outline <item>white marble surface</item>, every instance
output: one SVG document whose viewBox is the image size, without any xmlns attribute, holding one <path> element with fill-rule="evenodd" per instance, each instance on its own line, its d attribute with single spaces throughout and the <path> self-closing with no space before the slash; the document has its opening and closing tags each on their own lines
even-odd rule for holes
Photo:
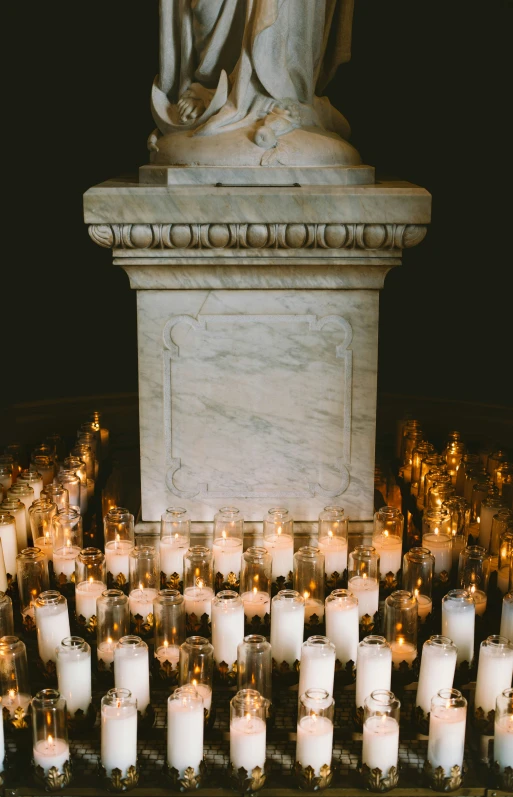
<svg viewBox="0 0 513 797">
<path fill-rule="evenodd" d="M 331 184 L 340 185 L 362 185 L 373 184 L 375 180 L 375 172 L 374 167 L 363 165 L 347 167 L 326 166 L 286 167 L 282 166 L 272 167 L 264 167 L 228 168 L 224 166 L 195 167 L 163 166 L 149 164 L 139 168 L 139 180 L 141 184 L 162 185 L 215 185 L 220 182 L 224 185 L 276 185 L 281 186 L 295 183 L 325 185 Z"/>
</svg>

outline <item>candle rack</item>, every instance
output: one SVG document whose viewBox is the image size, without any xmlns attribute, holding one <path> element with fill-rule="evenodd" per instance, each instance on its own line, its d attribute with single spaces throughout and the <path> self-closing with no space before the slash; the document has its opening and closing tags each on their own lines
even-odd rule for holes
<svg viewBox="0 0 513 797">
<path fill-rule="evenodd" d="M 491 775 L 495 789 L 496 788 L 502 789 L 508 792 L 513 792 L 513 766 L 506 766 L 501 773 L 498 762 L 494 762 L 490 768 Z"/>
<path fill-rule="evenodd" d="M 139 783 L 140 773 L 140 769 L 138 765 L 129 767 L 124 776 L 122 771 L 118 768 L 112 769 L 109 775 L 103 766 L 99 762 L 97 771 L 98 776 L 104 788 L 109 791 L 120 793 L 128 791 L 136 787 Z"/>
<path fill-rule="evenodd" d="M 443 792 L 450 792 L 460 788 L 463 780 L 463 773 L 461 768 L 457 765 L 450 768 L 450 774 L 446 776 L 444 767 L 440 766 L 434 769 L 427 759 L 424 764 L 423 771 L 427 784 L 431 788 L 436 791 Z"/>
<path fill-rule="evenodd" d="M 383 776 L 382 770 L 378 768 L 370 769 L 365 763 L 358 768 L 365 788 L 371 791 L 381 793 L 389 791 L 397 786 L 399 781 L 399 772 L 397 767 L 390 767 L 387 775 Z"/>
<path fill-rule="evenodd" d="M 240 794 L 245 794 L 250 795 L 262 789 L 265 785 L 269 768 L 267 760 L 263 768 L 258 766 L 249 772 L 242 767 L 236 770 L 230 762 L 228 768 L 228 785 Z"/>
<path fill-rule="evenodd" d="M 68 759 L 59 767 L 52 766 L 46 773 L 42 767 L 32 762 L 32 771 L 35 782 L 49 792 L 57 792 L 67 787 L 72 782 L 73 774 L 71 761 Z"/>
<path fill-rule="evenodd" d="M 294 772 L 297 783 L 300 789 L 310 791 L 319 791 L 328 788 L 332 782 L 334 774 L 334 767 L 330 764 L 325 764 L 319 768 L 319 775 L 315 775 L 315 770 L 310 766 L 304 767 L 297 760 L 294 765 Z"/>
<path fill-rule="evenodd" d="M 189 767 L 185 768 L 183 776 L 181 776 L 178 770 L 173 767 L 169 767 L 166 763 L 163 769 L 163 774 L 173 790 L 181 792 L 193 791 L 202 787 L 205 783 L 207 775 L 207 768 L 203 759 L 199 765 L 199 770 L 197 773 L 194 767 Z"/>
</svg>

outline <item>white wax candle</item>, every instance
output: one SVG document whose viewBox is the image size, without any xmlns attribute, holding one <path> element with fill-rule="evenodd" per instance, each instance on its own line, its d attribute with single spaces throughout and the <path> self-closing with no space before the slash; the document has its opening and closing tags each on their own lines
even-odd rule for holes
<svg viewBox="0 0 513 797">
<path fill-rule="evenodd" d="M 9 689 L 6 694 L 2 695 L 1 700 L 2 708 L 7 709 L 12 717 L 15 717 L 16 710 L 20 707 L 23 709 L 24 715 L 28 714 L 32 699 L 31 695 L 17 692 L 15 689 Z M 3 728 L 3 724 L 1 721 L 0 724 Z"/>
<path fill-rule="evenodd" d="M 162 665 L 166 662 L 170 662 L 172 669 L 176 670 L 178 666 L 180 646 L 176 645 L 165 644 L 158 647 L 155 651 L 155 656 Z"/>
<path fill-rule="evenodd" d="M 351 660 L 356 665 L 359 636 L 359 624 L 358 605 L 352 605 L 342 601 L 326 601 L 325 607 L 326 627 L 326 635 L 335 646 L 336 650 L 336 657 L 343 667 Z"/>
<path fill-rule="evenodd" d="M 513 644 L 513 599 L 504 598 L 502 602 L 502 610 L 500 631 L 500 635 L 508 639 Z"/>
<path fill-rule="evenodd" d="M 348 586 L 350 592 L 358 598 L 358 605 L 359 621 L 361 621 L 364 615 L 369 615 L 372 619 L 379 608 L 379 585 L 377 579 L 369 577 L 359 576 L 354 576 L 349 579 Z"/>
<path fill-rule="evenodd" d="M 70 655 L 58 655 L 57 660 L 57 667 L 58 689 L 62 697 L 66 699 L 68 713 L 72 716 L 80 709 L 86 713 L 91 702 L 91 658 L 90 651 L 70 651 Z"/>
<path fill-rule="evenodd" d="M 37 628 L 37 635 L 39 656 L 45 664 L 49 661 L 56 661 L 56 648 L 61 642 L 65 638 L 70 636 L 70 626 L 68 612 L 67 603 L 61 604 L 48 604 L 40 606 L 36 605 L 35 610 L 35 620 Z"/>
<path fill-rule="evenodd" d="M 397 768 L 399 743 L 399 725 L 393 717 L 383 715 L 369 717 L 364 721 L 363 730 L 362 763 L 367 765 L 372 770 L 378 768 L 382 771 L 382 777 L 386 777 L 391 767 Z"/>
<path fill-rule="evenodd" d="M 455 766 L 462 767 L 463 761 L 466 723 L 466 708 L 446 708 L 438 706 L 430 714 L 428 747 L 427 758 L 434 770 L 442 766 L 446 776 L 450 775 L 451 768 Z"/>
<path fill-rule="evenodd" d="M 257 616 L 263 619 L 266 615 L 270 615 L 270 595 L 266 592 L 254 590 L 243 593 L 241 596 L 243 603 L 245 617 L 250 621 L 253 617 Z"/>
<path fill-rule="evenodd" d="M 212 606 L 212 644 L 214 648 L 214 657 L 217 664 L 225 663 L 230 670 L 237 659 L 237 648 L 244 637 L 244 611 L 242 603 L 234 606 L 226 605 L 222 602 L 219 604 L 214 603 Z"/>
<path fill-rule="evenodd" d="M 309 624 L 313 616 L 317 617 L 319 621 L 323 620 L 325 608 L 323 602 L 319 599 L 312 598 L 305 595 L 305 608 L 304 612 L 305 624 Z"/>
<path fill-rule="evenodd" d="M 76 616 L 84 618 L 87 625 L 91 617 L 96 616 L 96 600 L 107 587 L 103 582 L 92 580 L 76 583 L 75 595 L 76 599 Z"/>
<path fill-rule="evenodd" d="M 203 706 L 207 711 L 207 713 L 210 713 L 212 701 L 212 688 L 207 684 L 199 683 L 193 679 L 192 684 L 203 700 Z"/>
<path fill-rule="evenodd" d="M 160 541 L 160 558 L 161 570 L 165 575 L 167 579 L 174 575 L 178 575 L 180 581 L 183 581 L 184 565 L 184 554 L 188 551 L 189 543 L 188 537 L 176 534 L 162 537 Z"/>
<path fill-rule="evenodd" d="M 87 484 L 79 484 L 79 501 L 80 513 L 83 517 L 86 513 L 88 508 L 88 492 Z"/>
<path fill-rule="evenodd" d="M 62 546 L 54 550 L 53 555 L 53 566 L 55 575 L 58 583 L 61 575 L 66 577 L 66 582 L 71 582 L 75 571 L 75 561 L 81 549 L 77 546 L 69 545 L 71 546 Z"/>
<path fill-rule="evenodd" d="M 300 660 L 304 629 L 304 610 L 302 605 L 284 600 L 274 600 L 272 606 L 272 615 L 270 641 L 273 658 L 278 666 L 285 662 L 292 668 L 295 662 Z"/>
<path fill-rule="evenodd" d="M 432 601 L 430 597 L 423 595 L 417 594 L 416 597 L 417 598 L 418 616 L 421 622 L 424 623 L 432 611 Z"/>
<path fill-rule="evenodd" d="M 266 724 L 260 717 L 246 716 L 233 718 L 230 723 L 230 760 L 235 770 L 243 768 L 250 774 L 255 767 L 264 768 L 266 757 Z"/>
<path fill-rule="evenodd" d="M 134 546 L 130 540 L 114 540 L 106 543 L 105 548 L 106 570 L 112 577 L 115 582 L 119 575 L 123 576 L 122 583 L 127 583 L 129 578 L 129 555 Z"/>
<path fill-rule="evenodd" d="M 498 590 L 499 589 L 503 595 L 507 593 L 509 588 L 509 567 L 507 564 L 498 570 L 497 581 Z M 7 561 L 6 566 L 7 568 Z"/>
<path fill-rule="evenodd" d="M 487 596 L 485 592 L 481 590 L 476 590 L 472 587 L 471 593 L 474 600 L 476 615 L 482 616 L 485 612 L 487 607 Z"/>
<path fill-rule="evenodd" d="M 316 776 L 319 776 L 321 767 L 325 765 L 331 766 L 333 746 L 333 723 L 326 717 L 312 715 L 302 717 L 297 726 L 296 761 L 300 763 L 303 768 L 312 767 Z"/>
<path fill-rule="evenodd" d="M 214 575 L 221 573 L 225 582 L 229 574 L 233 573 L 238 581 L 240 577 L 241 563 L 241 559 L 243 551 L 243 541 L 237 538 L 222 537 L 214 540 L 213 547 L 213 555 Z"/>
<path fill-rule="evenodd" d="M 137 648 L 137 655 L 134 655 L 134 651 L 130 647 L 126 648 L 118 645 L 115 649 L 114 654 L 114 679 L 116 688 L 125 688 L 130 690 L 133 698 L 137 699 L 137 708 L 143 715 L 150 701 L 149 661 L 147 648 Z"/>
<path fill-rule="evenodd" d="M 28 546 L 27 524 L 26 519 L 26 511 L 24 505 L 15 509 L 9 509 L 8 513 L 12 515 L 15 519 L 18 551 L 19 552 Z"/>
<path fill-rule="evenodd" d="M 304 695 L 306 691 L 313 688 L 326 690 L 331 697 L 333 695 L 335 664 L 335 658 L 336 652 L 334 646 L 310 644 L 304 644 L 301 649 L 300 670 L 300 675 L 298 691 L 298 696 Z"/>
<path fill-rule="evenodd" d="M 328 535 L 318 539 L 318 546 L 324 555 L 325 559 L 325 572 L 328 579 L 332 577 L 334 573 L 337 573 L 340 579 L 347 567 L 348 549 L 347 539 L 340 537 L 336 537 Z"/>
<path fill-rule="evenodd" d="M 395 575 L 401 568 L 402 558 L 402 542 L 401 538 L 395 535 L 389 535 L 383 531 L 383 533 L 374 535 L 372 539 L 372 545 L 376 550 L 380 557 L 380 573 L 382 580 L 390 572 Z"/>
<path fill-rule="evenodd" d="M 191 766 L 197 774 L 203 757 L 203 740 L 204 720 L 203 701 L 195 701 L 188 703 L 179 698 L 168 701 L 167 753 L 167 762 L 169 767 L 177 769 L 182 778 L 186 769 Z"/>
<path fill-rule="evenodd" d="M 464 548 L 466 544 L 465 539 L 463 535 L 452 535 L 452 564 L 453 568 L 457 570 L 459 562 L 459 556 L 461 552 Z"/>
<path fill-rule="evenodd" d="M 401 663 L 404 661 L 412 668 L 414 660 L 417 656 L 417 650 L 416 646 L 409 642 L 407 642 L 402 638 L 397 639 L 397 640 L 390 642 L 390 646 L 392 653 L 393 669 L 399 669 Z"/>
<path fill-rule="evenodd" d="M 2 544 L 6 573 L 10 574 L 14 581 L 17 577 L 16 557 L 18 553 L 18 546 L 16 528 L 14 520 L 11 522 L 0 522 L 0 540 Z"/>
<path fill-rule="evenodd" d="M 501 774 L 506 767 L 513 767 L 513 715 L 499 717 L 495 719 L 494 734 L 494 761 L 498 763 Z"/>
<path fill-rule="evenodd" d="M 53 549 L 51 536 L 48 532 L 45 536 L 38 537 L 35 541 L 34 546 L 40 548 L 47 558 L 49 562 L 53 561 Z"/>
<path fill-rule="evenodd" d="M 489 548 L 492 522 L 493 516 L 499 511 L 498 507 L 488 506 L 483 502 L 480 509 L 479 537 L 478 541 L 478 545 L 484 547 L 487 552 Z"/>
<path fill-rule="evenodd" d="M 129 768 L 137 765 L 137 708 L 133 706 L 109 706 L 103 705 L 101 715 L 101 762 L 109 777 L 113 769 L 120 769 L 124 778 Z"/>
<path fill-rule="evenodd" d="M 42 767 L 46 775 L 51 768 L 55 767 L 62 772 L 62 767 L 66 761 L 70 758 L 69 744 L 63 739 L 53 738 L 50 734 L 46 740 L 42 739 L 37 741 L 33 748 L 33 758 L 36 765 Z"/>
<path fill-rule="evenodd" d="M 105 665 L 108 665 L 108 669 L 112 668 L 111 666 L 114 660 L 114 655 L 115 643 L 110 639 L 100 643 L 97 648 L 97 657 L 99 661 L 103 661 Z"/>
<path fill-rule="evenodd" d="M 359 653 L 356 674 L 356 687 L 355 698 L 357 708 L 363 707 L 365 699 L 375 690 L 383 690 L 390 691 L 391 684 L 392 662 L 392 656 L 390 648 L 383 648 L 380 655 L 369 655 L 367 650 L 363 656 L 360 648 Z"/>
<path fill-rule="evenodd" d="M 199 621 L 205 613 L 208 617 L 209 622 L 211 618 L 211 606 L 214 593 L 210 587 L 187 587 L 184 591 L 184 599 L 185 613 L 189 616 L 194 615 Z"/>
<path fill-rule="evenodd" d="M 502 648 L 502 646 L 482 644 L 479 653 L 476 686 L 474 701 L 474 707 L 483 709 L 485 718 L 490 711 L 494 710 L 497 696 L 504 690 L 511 688 L 513 673 L 513 648 L 509 647 Z"/>
<path fill-rule="evenodd" d="M 293 573 L 293 537 L 286 534 L 274 534 L 265 537 L 264 542 L 265 547 L 271 555 L 272 559 L 272 580 L 275 581 L 280 577 L 288 579 L 289 574 Z"/>
<path fill-rule="evenodd" d="M 153 588 L 140 588 L 131 591 L 129 597 L 129 605 L 132 618 L 139 616 L 143 618 L 143 622 L 146 622 L 148 615 L 153 615 L 153 600 L 158 596 L 158 590 Z"/>
<path fill-rule="evenodd" d="M 0 723 L 0 772 L 4 771 L 5 747 L 4 728 L 4 724 L 3 719 Z"/>
<path fill-rule="evenodd" d="M 453 641 L 457 648 L 457 666 L 466 661 L 471 664 L 474 654 L 475 607 L 469 607 L 468 604 L 462 605 L 456 602 L 450 601 L 444 601 L 442 604 L 442 635 L 448 637 Z"/>
<path fill-rule="evenodd" d="M 6 570 L 2 544 L 0 539 L 0 591 L 5 593 L 8 590 L 7 572 Z"/>
<path fill-rule="evenodd" d="M 37 480 L 29 482 L 29 486 L 34 490 L 33 503 L 40 498 L 40 495 L 43 488 L 43 482 L 42 478 L 37 479 Z"/>
<path fill-rule="evenodd" d="M 423 646 L 415 706 L 419 706 L 427 717 L 431 710 L 431 701 L 441 689 L 452 689 L 457 657 L 457 652 L 455 648 L 445 648 L 437 645 L 426 644 Z"/>
<path fill-rule="evenodd" d="M 434 568 L 435 575 L 439 575 L 443 572 L 450 572 L 452 565 L 452 537 L 444 533 L 426 532 L 422 538 L 422 547 L 429 549 L 435 559 Z"/>
</svg>

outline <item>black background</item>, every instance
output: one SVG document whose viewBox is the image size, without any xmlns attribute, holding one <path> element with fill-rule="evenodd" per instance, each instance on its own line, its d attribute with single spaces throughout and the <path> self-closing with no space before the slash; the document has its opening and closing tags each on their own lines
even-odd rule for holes
<svg viewBox="0 0 513 797">
<path fill-rule="evenodd" d="M 423 244 L 405 252 L 403 266 L 391 271 L 381 296 L 379 389 L 386 392 L 512 405 L 511 376 L 513 284 L 511 277 L 511 222 L 506 203 L 512 136 L 507 114 L 511 101 L 511 1 L 503 0 L 356 0 L 352 62 L 341 67 L 327 93 L 353 125 L 353 140 L 365 162 L 375 165 L 380 175 L 396 177 L 425 186 L 433 195 L 433 223 Z M 1 402 L 8 404 L 47 398 L 135 391 L 137 387 L 136 322 L 135 296 L 123 271 L 111 265 L 111 253 L 90 242 L 82 218 L 82 193 L 90 186 L 147 163 L 146 137 L 154 127 L 149 110 L 150 87 L 158 68 L 158 0 L 53 0 L 26 4 L 11 0 L 4 26 L 4 45 L 12 45 L 4 94 L 4 134 L 4 181 L 3 266 L 0 284 L 3 351 Z"/>
</svg>

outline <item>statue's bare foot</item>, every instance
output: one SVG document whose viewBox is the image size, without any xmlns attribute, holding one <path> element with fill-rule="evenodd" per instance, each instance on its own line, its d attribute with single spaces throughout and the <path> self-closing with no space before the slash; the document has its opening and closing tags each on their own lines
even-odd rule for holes
<svg viewBox="0 0 513 797">
<path fill-rule="evenodd" d="M 177 105 L 181 121 L 185 123 L 193 121 L 202 115 L 206 107 L 203 100 L 190 90 L 184 92 Z"/>
</svg>

